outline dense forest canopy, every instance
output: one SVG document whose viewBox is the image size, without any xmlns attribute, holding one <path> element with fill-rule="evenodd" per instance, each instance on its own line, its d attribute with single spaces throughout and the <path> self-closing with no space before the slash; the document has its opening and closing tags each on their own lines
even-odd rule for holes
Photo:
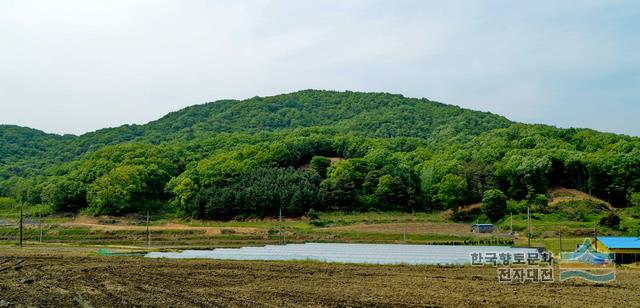
<svg viewBox="0 0 640 308">
<path fill-rule="evenodd" d="M 225 100 L 186 108 L 145 125 L 131 125 L 101 130 L 79 136 L 46 134 L 36 130 L 12 126 L 0 126 L 0 197 L 9 197 L 23 204 L 48 204 L 57 211 L 84 211 L 95 214 L 118 214 L 148 210 L 171 210 L 196 218 L 217 219 L 275 216 L 281 210 L 287 216 L 300 216 L 310 209 L 356 211 L 380 210 L 413 211 L 456 209 L 463 204 L 476 203 L 489 196 L 500 201 L 500 192 L 514 200 L 535 200 L 543 197 L 552 185 L 579 189 L 604 199 L 619 207 L 629 206 L 640 201 L 640 138 L 598 132 L 586 129 L 560 129 L 548 126 L 519 124 L 493 114 L 474 111 L 430 101 L 382 93 L 364 93 L 306 90 L 289 94 L 244 100 Z"/>
</svg>

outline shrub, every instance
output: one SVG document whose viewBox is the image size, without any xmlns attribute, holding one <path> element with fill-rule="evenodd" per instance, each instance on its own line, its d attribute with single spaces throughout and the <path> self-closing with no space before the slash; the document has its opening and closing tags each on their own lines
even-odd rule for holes
<svg viewBox="0 0 640 308">
<path fill-rule="evenodd" d="M 535 212 L 546 213 L 548 213 L 548 208 L 547 208 L 549 200 L 546 195 L 542 194 L 537 194 L 530 200 L 531 204 L 531 210 Z"/>
<path fill-rule="evenodd" d="M 640 192 L 635 193 L 631 194 L 630 201 L 632 205 L 632 206 L 636 206 L 636 207 L 640 208 Z"/>
<path fill-rule="evenodd" d="M 0 197 L 0 208 L 10 208 L 15 205 L 15 201 L 13 199 L 4 197 Z"/>
<path fill-rule="evenodd" d="M 564 216 L 571 220 L 584 222 L 593 220 L 601 213 L 605 213 L 609 211 L 609 209 L 607 205 L 601 202 L 592 200 L 584 199 L 586 200 L 574 200 L 562 202 L 551 207 L 550 208 L 550 212 L 559 214 Z"/>
<path fill-rule="evenodd" d="M 221 229 L 221 234 L 234 234 L 236 233 L 235 229 L 223 228 L 225 229 Z"/>
<path fill-rule="evenodd" d="M 617 214 L 613 213 L 612 213 L 607 216 L 601 218 L 600 222 L 600 226 L 607 227 L 615 229 L 619 229 L 621 220 L 620 218 Z"/>
<path fill-rule="evenodd" d="M 319 220 L 319 212 L 318 212 L 313 209 L 309 209 L 305 214 L 306 217 L 311 221 L 315 220 Z"/>
<path fill-rule="evenodd" d="M 317 226 L 323 226 L 326 224 L 320 220 L 320 213 L 316 211 L 313 209 L 309 209 L 305 214 L 305 216 L 309 219 L 309 223 L 312 225 Z"/>
<path fill-rule="evenodd" d="M 510 200 L 507 202 L 507 206 L 506 213 L 521 214 L 526 213 L 527 209 L 527 206 L 526 201 L 520 201 Z"/>
</svg>

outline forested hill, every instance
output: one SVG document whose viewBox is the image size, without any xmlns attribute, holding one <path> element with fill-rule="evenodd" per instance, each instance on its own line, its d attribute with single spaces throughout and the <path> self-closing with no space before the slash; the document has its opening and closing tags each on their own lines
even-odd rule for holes
<svg viewBox="0 0 640 308">
<path fill-rule="evenodd" d="M 499 116 L 430 101 L 389 94 L 306 90 L 289 94 L 244 100 L 225 100 L 186 108 L 144 125 L 131 125 L 101 130 L 79 136 L 59 136 L 13 126 L 0 126 L 0 195 L 27 204 L 45 204 L 58 211 L 78 211 L 115 214 L 151 209 L 173 210 L 196 217 L 225 219 L 274 215 L 281 205 L 286 215 L 297 216 L 309 210 L 427 210 L 448 208 L 479 201 L 486 190 L 498 189 L 515 200 L 540 198 L 551 185 L 562 185 L 589 192 L 620 206 L 630 205 L 640 190 L 640 142 L 638 138 L 579 129 L 559 129 L 547 126 L 518 124 Z"/>
<path fill-rule="evenodd" d="M 180 139 L 184 140 L 205 139 L 220 133 L 244 133 L 253 134 L 261 132 L 288 131 L 303 128 L 317 128 L 333 134 L 353 133 L 364 136 L 383 137 L 418 137 L 434 140 L 445 140 L 453 138 L 466 139 L 492 129 L 509 126 L 511 122 L 500 116 L 460 108 L 423 99 L 414 99 L 392 94 L 343 92 L 308 90 L 264 98 L 257 97 L 246 100 L 223 100 L 186 108 L 144 125 L 125 125 L 120 127 L 103 129 L 76 137 L 71 135 L 60 136 L 22 127 L 0 125 L 0 163 L 5 164 L 27 160 L 26 164 L 13 164 L 13 175 L 25 176 L 42 174 L 40 168 L 44 162 L 55 163 L 70 160 L 88 151 L 93 151 L 105 146 L 135 141 L 156 144 Z M 0 169 L 0 177 L 8 177 L 7 165 Z"/>
<path fill-rule="evenodd" d="M 263 98 L 257 97 L 242 101 L 226 100 L 192 107 L 170 114 L 159 120 L 147 125 L 149 135 L 157 134 L 176 133 L 181 136 L 185 134 L 205 135 L 209 133 L 232 132 L 240 132 L 253 133 L 263 131 L 287 130 L 310 127 L 326 127 L 341 133 L 354 133 L 375 137 L 401 137 L 446 138 L 475 135 L 496 128 L 510 126 L 511 122 L 504 118 L 493 114 L 474 111 L 421 99 L 406 98 L 400 95 L 373 93 L 339 92 L 309 90 Z"/>
<path fill-rule="evenodd" d="M 14 161 L 29 157 L 40 156 L 52 147 L 58 146 L 63 137 L 57 135 L 49 134 L 33 129 L 10 125 L 0 125 L 0 164 L 7 164 Z"/>
</svg>

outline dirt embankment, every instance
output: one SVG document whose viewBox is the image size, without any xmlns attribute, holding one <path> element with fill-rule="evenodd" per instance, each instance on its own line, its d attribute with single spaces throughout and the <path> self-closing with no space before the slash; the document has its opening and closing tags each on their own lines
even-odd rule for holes
<svg viewBox="0 0 640 308">
<path fill-rule="evenodd" d="M 580 200 L 588 200 L 604 204 L 610 209 L 613 210 L 615 209 L 611 204 L 605 201 L 578 190 L 561 187 L 553 187 L 549 192 L 551 198 L 549 201 L 549 205 L 553 206 L 561 203 L 566 202 Z"/>
</svg>

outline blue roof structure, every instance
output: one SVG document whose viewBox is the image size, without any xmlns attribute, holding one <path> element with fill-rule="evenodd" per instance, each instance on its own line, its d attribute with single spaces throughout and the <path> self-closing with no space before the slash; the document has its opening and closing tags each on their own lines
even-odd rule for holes
<svg viewBox="0 0 640 308">
<path fill-rule="evenodd" d="M 640 249 L 640 237 L 598 237 L 598 240 L 605 245 L 608 249 Z"/>
</svg>

